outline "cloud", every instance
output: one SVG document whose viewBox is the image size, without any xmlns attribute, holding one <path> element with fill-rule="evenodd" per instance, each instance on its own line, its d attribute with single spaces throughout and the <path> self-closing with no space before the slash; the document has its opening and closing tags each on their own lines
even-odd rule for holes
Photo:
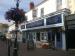
<svg viewBox="0 0 75 56">
<path fill-rule="evenodd" d="M 13 22 L 9 22 L 6 20 L 0 20 L 0 23 L 11 25 Z"/>
</svg>

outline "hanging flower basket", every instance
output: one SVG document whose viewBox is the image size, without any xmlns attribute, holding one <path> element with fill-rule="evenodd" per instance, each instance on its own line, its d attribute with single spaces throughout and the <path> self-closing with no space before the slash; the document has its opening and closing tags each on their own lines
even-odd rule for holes
<svg viewBox="0 0 75 56">
<path fill-rule="evenodd" d="M 25 11 L 24 13 L 23 9 L 15 8 L 11 8 L 10 10 L 6 12 L 5 16 L 6 20 L 11 21 L 12 20 L 16 22 L 20 22 L 20 23 L 26 20 L 27 20 L 25 16 Z"/>
</svg>

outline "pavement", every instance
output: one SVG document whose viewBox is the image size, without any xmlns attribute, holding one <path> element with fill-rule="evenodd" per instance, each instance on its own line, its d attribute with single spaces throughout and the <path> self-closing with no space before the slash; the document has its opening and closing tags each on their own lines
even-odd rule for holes
<svg viewBox="0 0 75 56">
<path fill-rule="evenodd" d="M 1 41 L 0 39 L 0 56 L 7 56 L 8 54 L 7 55 L 8 51 L 6 50 L 8 50 L 7 46 L 6 41 Z"/>
<path fill-rule="evenodd" d="M 59 50 L 47 49 L 37 48 L 33 50 L 27 50 L 26 45 L 24 43 L 20 44 L 21 49 L 20 47 L 19 51 L 20 50 L 19 54 L 21 55 L 19 56 L 75 56 L 75 50 L 67 50 L 69 51 Z"/>
<path fill-rule="evenodd" d="M 25 43 L 20 43 L 19 45 L 18 56 L 75 56 L 75 50 L 70 50 L 66 51 L 60 50 L 56 50 L 48 49 L 36 48 L 33 50 L 27 50 L 26 45 Z M 0 56 L 8 56 L 8 51 L 6 50 L 8 50 L 7 46 L 8 48 L 7 43 L 6 41 L 0 41 Z M 13 56 L 13 45 L 11 48 L 11 56 Z"/>
</svg>

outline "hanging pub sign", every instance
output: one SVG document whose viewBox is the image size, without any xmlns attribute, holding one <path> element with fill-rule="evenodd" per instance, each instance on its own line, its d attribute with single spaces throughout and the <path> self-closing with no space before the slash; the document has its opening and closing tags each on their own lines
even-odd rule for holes
<svg viewBox="0 0 75 56">
<path fill-rule="evenodd" d="M 61 14 L 57 15 L 51 17 L 48 17 L 46 20 L 46 25 L 50 25 L 59 23 L 63 23 L 62 22 Z"/>
<path fill-rule="evenodd" d="M 25 29 L 25 25 L 21 25 L 21 29 Z"/>
<path fill-rule="evenodd" d="M 44 19 L 41 19 L 43 20 L 39 20 L 31 23 L 26 24 L 26 28 L 31 28 L 35 27 L 44 26 Z"/>
</svg>

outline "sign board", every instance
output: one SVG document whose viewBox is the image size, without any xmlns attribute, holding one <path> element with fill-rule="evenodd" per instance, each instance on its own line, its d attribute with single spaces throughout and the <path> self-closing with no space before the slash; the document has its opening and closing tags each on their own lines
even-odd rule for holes
<svg viewBox="0 0 75 56">
<path fill-rule="evenodd" d="M 31 23 L 26 24 L 26 28 L 31 28 L 35 27 L 44 26 L 44 19 L 41 19 L 43 20 L 39 20 Z"/>
<path fill-rule="evenodd" d="M 50 25 L 59 23 L 63 23 L 62 22 L 61 14 L 57 15 L 51 17 L 48 17 L 46 20 L 46 25 Z"/>
</svg>

